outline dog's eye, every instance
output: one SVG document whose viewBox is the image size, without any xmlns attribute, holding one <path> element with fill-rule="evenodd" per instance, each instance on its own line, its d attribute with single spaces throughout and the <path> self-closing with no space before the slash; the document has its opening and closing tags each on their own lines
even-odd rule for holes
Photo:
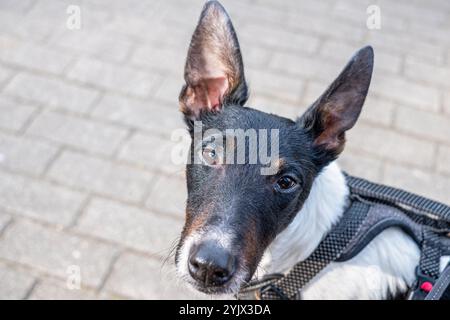
<svg viewBox="0 0 450 320">
<path fill-rule="evenodd" d="M 202 160 L 205 165 L 213 166 L 221 163 L 221 148 L 213 144 L 208 144 L 208 145 L 204 147 L 202 152 L 201 155 Z"/>
<path fill-rule="evenodd" d="M 297 184 L 295 180 L 292 177 L 288 176 L 284 176 L 279 179 L 278 180 L 276 184 L 277 188 L 281 190 L 281 191 L 286 190 L 288 190 L 292 188 Z"/>
</svg>

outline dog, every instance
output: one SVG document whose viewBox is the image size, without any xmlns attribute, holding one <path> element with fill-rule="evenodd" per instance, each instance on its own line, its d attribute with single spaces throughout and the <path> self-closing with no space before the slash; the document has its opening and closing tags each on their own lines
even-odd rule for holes
<svg viewBox="0 0 450 320">
<path fill-rule="evenodd" d="M 228 129 L 276 129 L 279 133 L 279 156 L 273 174 L 261 174 L 262 164 L 224 164 L 225 151 L 214 146 L 191 144 L 191 161 L 186 167 L 188 193 L 185 224 L 175 254 L 177 273 L 195 289 L 208 294 L 232 294 L 254 277 L 270 273 L 286 273 L 298 262 L 307 258 L 342 216 L 348 200 L 349 192 L 345 178 L 335 161 L 344 148 L 346 131 L 351 129 L 357 121 L 369 89 L 374 62 L 373 49 L 369 46 L 359 49 L 325 92 L 295 121 L 244 106 L 249 96 L 238 39 L 230 19 L 222 5 L 214 0 L 205 4 L 191 41 L 184 72 L 185 82 L 179 97 L 180 107 L 193 142 L 196 122 L 202 123 L 201 133 L 214 129 L 222 132 Z M 404 296 L 416 279 L 415 270 L 420 258 L 420 249 L 408 235 L 398 228 L 393 227 L 384 231 L 366 246 L 357 256 L 346 262 L 332 262 L 304 287 L 301 295 L 303 299 L 385 299 Z M 195 162 L 193 158 L 198 154 L 210 160 L 208 164 Z"/>
</svg>

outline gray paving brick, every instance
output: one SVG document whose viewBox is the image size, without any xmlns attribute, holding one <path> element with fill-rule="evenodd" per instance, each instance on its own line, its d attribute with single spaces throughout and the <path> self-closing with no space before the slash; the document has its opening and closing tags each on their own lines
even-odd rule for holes
<svg viewBox="0 0 450 320">
<path fill-rule="evenodd" d="M 417 38 L 413 35 L 409 35 L 405 33 L 397 34 L 393 32 L 388 33 L 386 32 L 379 33 L 375 32 L 370 32 L 365 42 L 372 44 L 375 48 L 381 48 L 399 54 L 408 54 L 424 60 L 436 63 L 442 63 L 443 57 L 443 52 L 441 47 L 437 44 L 421 41 L 417 41 Z"/>
<path fill-rule="evenodd" d="M 436 111 L 440 108 L 439 92 L 436 88 L 415 83 L 405 80 L 404 78 L 388 76 L 380 73 L 375 73 L 371 85 L 371 92 L 377 94 L 378 96 L 388 98 L 403 104 L 412 106 L 421 109 L 432 111 Z"/>
<path fill-rule="evenodd" d="M 255 68 L 263 68 L 267 66 L 273 53 L 273 51 L 269 49 L 260 47 L 245 43 L 241 43 L 241 50 L 245 67 L 250 66 L 248 67 Z"/>
<path fill-rule="evenodd" d="M 144 195 L 149 187 L 151 179 L 151 174 L 143 171 L 101 159 L 84 155 L 78 152 L 66 151 L 59 157 L 51 168 L 48 174 L 49 178 L 65 185 L 92 192 L 121 199 L 125 201 L 138 202 L 143 199 Z"/>
<path fill-rule="evenodd" d="M 348 150 L 344 150 L 344 152 L 339 156 L 338 161 L 339 164 L 343 170 L 352 175 L 360 177 L 376 182 L 381 182 L 382 172 L 383 168 L 383 164 L 382 160 L 370 158 L 366 156 L 357 154 L 352 152 Z"/>
<path fill-rule="evenodd" d="M 443 173 L 450 174 L 450 147 L 444 146 L 440 146 L 439 148 L 437 160 L 437 169 L 438 171 Z"/>
<path fill-rule="evenodd" d="M 28 100 L 36 101 L 48 107 L 67 109 L 71 111 L 83 113 L 90 109 L 93 102 L 99 94 L 93 90 L 84 88 L 71 84 L 65 82 L 59 79 L 23 73 L 21 73 L 14 78 L 4 89 L 6 93 Z"/>
<path fill-rule="evenodd" d="M 434 65 L 430 63 L 424 62 L 416 58 L 408 57 L 405 61 L 405 75 L 413 80 L 418 80 L 416 75 L 420 75 L 420 81 L 431 84 L 438 86 L 436 87 L 450 88 L 450 66 L 440 66 Z"/>
<path fill-rule="evenodd" d="M 276 72 L 289 74 L 295 76 L 326 81 L 324 82 L 331 83 L 336 77 L 343 66 L 331 62 L 325 59 L 318 60 L 310 57 L 302 56 L 296 54 L 286 53 L 282 51 L 276 51 L 269 63 L 268 68 Z"/>
<path fill-rule="evenodd" d="M 6 12 L 2 10 L 0 12 L 0 30 L 2 30 L 2 33 L 6 33 L 20 38 L 27 39 L 31 38 L 35 41 L 39 41 L 43 40 L 55 31 L 55 24 L 47 20 L 40 18 L 30 18 L 29 16 L 25 19 L 23 14 L 19 13 Z M 17 23 L 19 21 L 22 23 Z"/>
<path fill-rule="evenodd" d="M 240 28 L 239 37 L 248 43 L 269 47 L 276 47 L 280 50 L 288 50 L 308 53 L 312 53 L 316 51 L 319 45 L 319 39 L 315 37 L 311 36 L 306 33 L 294 32 L 284 29 L 284 30 L 272 28 L 263 24 L 257 25 L 253 24 L 249 24 L 241 29 Z M 307 46 L 303 45 L 307 42 Z"/>
<path fill-rule="evenodd" d="M 394 114 L 396 106 L 394 102 L 381 98 L 377 98 L 373 96 L 369 96 L 366 100 L 363 107 L 360 117 L 361 120 L 375 124 L 379 125 L 390 126 L 393 122 Z"/>
<path fill-rule="evenodd" d="M 305 107 L 300 104 L 295 104 L 280 100 L 276 98 L 263 95 L 259 93 L 254 93 L 256 94 L 251 95 L 247 105 L 255 109 L 274 114 L 286 117 L 293 120 L 300 116 L 305 110 Z"/>
<path fill-rule="evenodd" d="M 10 217 L 12 216 L 2 213 L 0 213 L 0 235 L 6 227 L 10 222 L 12 218 Z"/>
<path fill-rule="evenodd" d="M 0 257 L 22 264 L 32 266 L 36 269 L 61 278 L 66 281 L 71 274 L 72 266 L 78 266 L 80 271 L 82 285 L 88 285 L 94 287 L 98 287 L 101 283 L 107 272 L 113 258 L 116 253 L 116 249 L 108 245 L 99 243 L 45 227 L 39 225 L 28 221 L 22 221 L 16 223 L 8 229 L 0 243 Z"/>
<path fill-rule="evenodd" d="M 114 126 L 91 121 L 86 119 L 52 112 L 47 112 L 38 116 L 33 122 L 27 131 L 28 134 L 42 137 L 49 139 L 55 142 L 101 154 L 110 155 L 116 150 L 121 142 L 127 136 L 127 130 Z"/>
<path fill-rule="evenodd" d="M 347 149 L 363 151 L 371 155 L 384 159 L 388 159 L 394 161 L 398 161 L 425 168 L 431 168 L 433 164 L 433 156 L 435 148 L 433 144 L 427 141 L 418 139 L 402 134 L 388 130 L 366 125 L 359 123 L 347 134 Z"/>
<path fill-rule="evenodd" d="M 0 36 L 0 60 L 5 62 L 23 67 L 51 73 L 61 74 L 73 59 L 70 55 L 62 53 L 48 46 L 39 45 L 32 43 L 23 42 L 4 36 Z"/>
<path fill-rule="evenodd" d="M 36 141 L 35 139 L 31 139 L 0 133 L 0 166 L 2 166 L 9 169 L 21 171 L 35 175 L 38 175 L 42 173 L 48 164 L 55 155 L 58 149 L 58 148 L 43 141 Z"/>
<path fill-rule="evenodd" d="M 166 76 L 162 79 L 154 93 L 153 96 L 156 99 L 163 100 L 174 107 L 178 105 L 178 97 L 182 87 L 185 81 L 181 77 L 175 80 L 174 75 L 166 73 Z"/>
<path fill-rule="evenodd" d="M 450 115 L 450 92 L 446 92 L 448 93 L 444 93 L 443 98 L 443 109 L 446 114 Z"/>
<path fill-rule="evenodd" d="M 390 185 L 400 188 L 440 201 L 449 205 L 450 203 L 449 195 L 450 185 L 450 178 L 444 176 L 440 174 L 436 174 L 418 169 L 397 165 L 388 164 L 385 169 L 383 182 Z"/>
<path fill-rule="evenodd" d="M 439 114 L 420 110 L 416 110 L 406 107 L 398 108 L 395 121 L 395 125 L 402 130 L 411 133 L 439 141 L 448 142 L 450 135 L 450 117 L 446 117 Z"/>
<path fill-rule="evenodd" d="M 13 72 L 11 70 L 0 65 L 0 89 L 1 89 L 8 79 L 11 77 Z"/>
<path fill-rule="evenodd" d="M 88 58 L 81 58 L 71 69 L 68 74 L 68 77 L 91 85 L 102 87 L 106 89 L 113 90 L 127 94 L 131 94 L 142 97 L 148 97 L 152 91 L 161 79 L 156 73 L 144 72 L 138 69 L 132 69 L 127 67 L 119 66 Z"/>
<path fill-rule="evenodd" d="M 119 154 L 119 159 L 132 163 L 154 170 L 161 170 L 169 174 L 173 173 L 182 172 L 184 169 L 184 163 L 178 164 L 172 161 L 172 154 L 173 148 L 177 146 L 179 142 L 173 142 L 169 139 L 165 139 L 147 134 L 143 134 L 138 132 L 131 137 L 124 145 Z M 184 146 L 189 146 L 189 143 L 183 143 Z"/>
<path fill-rule="evenodd" d="M 332 13 L 333 10 L 330 5 L 328 8 L 322 10 L 316 14 L 310 14 L 302 10 L 293 14 L 290 14 L 287 20 L 286 24 L 295 31 L 301 30 L 308 33 L 315 33 L 322 37 L 354 42 L 356 41 L 360 42 L 365 36 L 365 30 L 361 28 L 355 28 L 352 24 L 348 23 L 349 18 L 340 19 L 327 13 Z M 307 6 L 309 2 L 305 2 L 304 5 Z M 360 12 L 365 12 L 365 9 Z M 363 16 L 366 17 L 365 13 Z M 281 28 L 283 28 L 282 24 Z"/>
<path fill-rule="evenodd" d="M 58 30 L 67 28 L 66 23 L 67 17 L 69 16 L 66 12 L 68 5 L 76 5 L 80 6 L 82 18 L 81 25 L 81 29 L 89 29 L 98 28 L 102 23 L 106 23 L 111 17 L 106 10 L 100 10 L 100 8 L 91 7 L 87 7 L 79 0 L 63 0 L 59 1 L 45 0 L 41 0 L 28 12 L 27 17 L 30 19 L 37 19 L 53 22 L 54 28 L 54 32 L 57 32 Z M 74 32 L 80 31 L 77 28 Z"/>
<path fill-rule="evenodd" d="M 185 59 L 185 55 L 179 53 L 178 51 L 168 47 L 154 46 L 144 46 L 137 48 L 131 58 L 130 63 L 137 66 L 142 66 L 150 68 L 164 72 L 168 71 L 182 78 L 184 67 Z"/>
<path fill-rule="evenodd" d="M 168 105 L 155 101 L 144 101 L 126 98 L 114 95 L 107 95 L 100 102 L 93 112 L 93 116 L 105 119 L 137 128 L 149 130 L 158 134 L 164 134 L 170 137 L 174 129 L 185 128 L 181 114 L 178 110 L 178 104 Z"/>
<path fill-rule="evenodd" d="M 365 14 L 369 4 L 368 2 L 360 1 L 337 1 L 333 7 L 332 14 L 333 19 L 340 18 L 348 23 L 352 23 L 354 28 L 362 26 L 366 26 L 367 17 L 369 17 Z M 395 31 L 404 31 L 407 24 L 403 16 L 399 12 L 394 16 L 386 15 L 382 10 L 382 29 L 383 31 L 387 33 Z M 376 32 L 380 32 L 381 30 L 373 30 Z M 381 7 L 384 8 L 385 4 Z"/>
<path fill-rule="evenodd" d="M 320 55 L 327 59 L 331 59 L 344 65 L 357 50 L 359 50 L 362 45 L 353 45 L 340 41 L 336 40 L 326 41 L 321 47 L 320 51 Z M 382 71 L 386 71 L 392 73 L 399 73 L 401 69 L 402 64 L 402 60 L 400 56 L 386 52 L 381 50 L 377 50 L 375 54 L 376 64 L 376 68 L 378 72 Z"/>
<path fill-rule="evenodd" d="M 17 271 L 3 264 L 0 264 L 0 300 L 13 300 L 24 299 L 29 291 L 32 287 L 35 279 L 31 276 L 22 272 Z"/>
<path fill-rule="evenodd" d="M 54 186 L 46 182 L 27 178 L 3 172 L 0 172 L 0 207 L 8 211 L 33 218 L 62 225 L 65 225 L 70 223 L 83 202 L 85 197 L 80 193 Z"/>
<path fill-rule="evenodd" d="M 263 70 L 247 69 L 247 81 L 249 82 L 253 95 L 256 95 L 261 92 L 269 96 L 273 96 L 282 100 L 287 100 L 294 103 L 299 102 L 304 86 L 304 82 L 298 77 L 289 77 L 279 73 L 273 73 Z"/>
<path fill-rule="evenodd" d="M 24 13 L 29 10 L 32 6 L 34 4 L 35 0 L 25 0 L 21 1 L 7 0 L 3 0 L 0 4 L 0 10 L 3 11 L 10 11 L 18 13 Z"/>
<path fill-rule="evenodd" d="M 160 175 L 155 176 L 153 184 L 149 198 L 147 199 L 146 206 L 151 209 L 154 209 L 159 212 L 168 213 L 175 215 L 181 218 L 184 218 L 185 207 L 187 196 L 186 182 L 179 175 L 170 176 Z"/>
<path fill-rule="evenodd" d="M 95 199 L 89 205 L 76 227 L 81 232 L 86 233 L 97 237 L 116 242 L 135 249 L 164 257 L 168 255 L 177 238 L 179 237 L 182 229 L 182 221 L 171 218 L 163 215 L 159 215 L 134 207 L 117 203 L 109 200 Z"/>
<path fill-rule="evenodd" d="M 121 256 L 114 266 L 113 272 L 106 284 L 105 289 L 114 292 L 128 296 L 135 299 L 203 299 L 207 298 L 206 296 L 195 292 L 186 288 L 186 284 L 182 283 L 177 279 L 173 266 L 167 266 L 163 267 L 163 262 L 128 253 Z"/>
<path fill-rule="evenodd" d="M 0 120 L 0 128 L 1 128 L 13 131 L 18 131 L 22 129 L 34 113 L 36 112 L 37 108 L 33 106 L 24 104 L 18 103 L 11 99 L 0 95 L 0 113 L 1 111 Z"/>
<path fill-rule="evenodd" d="M 78 289 L 70 289 L 64 281 L 48 278 L 46 278 L 39 281 L 33 289 L 29 297 L 30 300 L 89 300 L 98 299 L 97 295 L 93 291 L 82 288 Z"/>
<path fill-rule="evenodd" d="M 65 29 L 56 34 L 49 40 L 51 45 L 60 48 L 65 49 L 65 52 L 78 52 L 91 55 L 97 58 L 104 59 L 108 61 L 118 62 L 122 62 L 127 58 L 132 47 L 132 42 L 125 37 L 112 33 L 101 31 L 94 29 L 82 29 L 75 32 L 71 30 Z"/>
</svg>

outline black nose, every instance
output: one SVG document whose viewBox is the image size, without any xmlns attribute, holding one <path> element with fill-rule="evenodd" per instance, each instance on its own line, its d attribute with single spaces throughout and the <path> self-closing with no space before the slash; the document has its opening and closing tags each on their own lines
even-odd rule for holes
<svg viewBox="0 0 450 320">
<path fill-rule="evenodd" d="M 227 251 L 210 242 L 204 242 L 192 248 L 190 253 L 188 266 L 190 275 L 196 280 L 202 283 L 206 286 L 220 286 L 228 282 L 232 277 L 235 271 L 236 258 Z"/>
</svg>

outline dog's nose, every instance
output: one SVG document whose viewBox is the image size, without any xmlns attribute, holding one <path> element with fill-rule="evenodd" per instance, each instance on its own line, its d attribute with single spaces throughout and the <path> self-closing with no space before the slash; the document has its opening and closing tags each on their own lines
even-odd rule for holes
<svg viewBox="0 0 450 320">
<path fill-rule="evenodd" d="M 220 286 L 228 282 L 232 277 L 235 271 L 236 259 L 230 253 L 214 244 L 209 242 L 205 242 L 193 247 L 190 253 L 188 266 L 190 275 L 196 280 L 202 283 L 206 286 Z"/>
</svg>

